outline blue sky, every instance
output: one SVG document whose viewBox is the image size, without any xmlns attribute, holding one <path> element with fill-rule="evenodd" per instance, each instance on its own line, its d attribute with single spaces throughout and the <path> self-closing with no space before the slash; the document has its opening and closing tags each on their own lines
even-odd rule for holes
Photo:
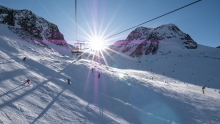
<svg viewBox="0 0 220 124">
<path fill-rule="evenodd" d="M 78 30 L 78 40 L 83 41 L 87 41 L 88 37 L 96 33 L 104 36 L 112 35 L 134 26 L 166 13 L 173 10 L 195 1 L 197 0 L 78 0 L 78 14 L 77 18 L 79 27 Z M 213 47 L 220 46 L 220 41 L 219 37 L 220 33 L 220 6 L 220 0 L 202 0 L 202 1 L 183 9 L 143 25 L 145 27 L 154 28 L 161 25 L 165 24 L 172 23 L 176 25 L 184 32 L 188 34 L 198 43 L 204 45 Z M 62 33 L 64 34 L 64 37 L 67 42 L 73 44 L 76 40 L 76 29 L 74 21 L 75 21 L 75 0 L 18 0 L 1 0 L 0 4 L 14 9 L 25 9 L 30 10 L 36 14 L 57 25 Z M 126 39 L 127 35 L 133 30 L 129 30 L 119 35 L 110 38 L 108 43 L 113 43 L 118 40 Z"/>
</svg>

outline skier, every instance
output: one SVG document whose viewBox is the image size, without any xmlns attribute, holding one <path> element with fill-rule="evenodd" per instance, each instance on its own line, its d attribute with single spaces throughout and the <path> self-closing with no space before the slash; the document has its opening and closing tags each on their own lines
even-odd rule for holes
<svg viewBox="0 0 220 124">
<path fill-rule="evenodd" d="M 68 84 L 70 84 L 70 79 L 67 80 Z"/>
<path fill-rule="evenodd" d="M 28 83 L 30 86 L 30 80 L 28 78 L 24 84 Z"/>
<path fill-rule="evenodd" d="M 93 69 L 92 67 L 92 71 L 93 73 Z"/>
<path fill-rule="evenodd" d="M 41 57 L 40 59 L 40 63 L 43 63 L 43 59 Z"/>
<path fill-rule="evenodd" d="M 98 75 L 98 78 L 100 78 L 100 72 Z"/>
<path fill-rule="evenodd" d="M 204 84 L 202 87 L 202 91 L 204 95 L 205 93 L 204 92 L 205 86 Z"/>
<path fill-rule="evenodd" d="M 24 62 L 26 59 L 26 57 L 24 57 L 23 60 Z"/>
</svg>

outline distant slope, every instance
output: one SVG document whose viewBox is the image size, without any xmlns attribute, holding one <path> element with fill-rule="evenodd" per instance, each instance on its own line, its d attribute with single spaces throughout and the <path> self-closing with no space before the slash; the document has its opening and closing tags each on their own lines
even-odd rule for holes
<svg viewBox="0 0 220 124">
<path fill-rule="evenodd" d="M 35 44 L 38 44 L 49 49 L 57 51 L 61 53 L 62 54 L 66 54 L 70 55 L 72 47 L 64 40 L 64 36 L 63 35 L 55 24 L 49 22 L 43 18 L 36 15 L 30 11 L 28 10 L 16 10 L 5 7 L 1 5 L 0 6 L 0 23 L 8 25 L 9 30 L 16 34 L 22 39 L 26 41 L 31 42 Z"/>
<path fill-rule="evenodd" d="M 206 85 L 212 87 L 220 88 L 219 79 L 220 81 L 220 70 L 216 67 L 219 67 L 220 63 L 220 50 L 215 48 L 210 47 L 197 44 L 189 35 L 184 33 L 176 26 L 172 24 L 164 25 L 151 29 L 150 28 L 140 27 L 131 32 L 125 40 L 118 41 L 109 47 L 114 51 L 109 51 L 112 59 L 117 61 L 108 60 L 106 61 L 111 61 L 109 65 L 123 69 L 134 69 L 130 65 L 131 62 L 139 67 L 135 69 L 152 72 L 156 74 L 162 75 L 195 85 Z M 189 49 L 192 45 L 193 49 Z M 126 63 L 123 62 L 127 59 Z"/>
</svg>

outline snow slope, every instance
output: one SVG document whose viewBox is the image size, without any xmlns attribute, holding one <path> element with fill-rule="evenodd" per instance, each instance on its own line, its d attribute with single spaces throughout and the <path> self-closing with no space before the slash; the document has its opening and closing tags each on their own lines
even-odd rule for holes
<svg viewBox="0 0 220 124">
<path fill-rule="evenodd" d="M 99 63 L 91 60 L 92 57 L 83 55 L 80 60 L 71 56 L 63 56 L 58 53 L 49 51 L 37 45 L 32 44 L 22 40 L 17 36 L 9 31 L 5 25 L 0 25 L 0 123 L 8 124 L 13 123 L 20 124 L 37 123 L 49 123 L 53 124 L 70 123 L 93 123 L 97 124 L 112 123 L 125 123 L 144 124 L 148 123 L 155 124 L 170 124 L 212 123 L 216 124 L 220 122 L 220 90 L 219 77 L 220 72 L 219 68 L 220 64 L 219 56 L 220 50 L 206 47 L 201 45 L 193 52 L 168 45 L 166 41 L 161 42 L 161 48 L 157 55 L 150 55 L 139 59 L 131 58 L 126 56 L 105 54 L 105 58 L 101 59 Z M 205 94 L 202 94 L 201 87 L 204 84 L 211 87 L 205 89 Z M 30 86 L 23 84 L 28 77 L 32 81 Z M 69 77 L 71 81 L 71 85 L 66 84 Z M 22 59 L 25 55 L 27 59 L 24 63 Z M 105 59 L 108 63 L 108 65 L 103 64 Z M 97 78 L 100 72 L 101 77 Z M 209 82 L 204 79 L 209 79 Z"/>
</svg>

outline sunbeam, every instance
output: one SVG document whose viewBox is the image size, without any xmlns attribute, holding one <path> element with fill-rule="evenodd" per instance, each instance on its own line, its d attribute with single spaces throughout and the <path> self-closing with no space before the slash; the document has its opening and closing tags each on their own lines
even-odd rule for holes
<svg viewBox="0 0 220 124">
<path fill-rule="evenodd" d="M 80 39 L 81 37 L 85 43 L 87 49 L 84 49 L 82 54 L 80 56 L 86 55 L 86 59 L 90 59 L 93 61 L 104 64 L 108 66 L 108 62 L 107 61 L 106 56 L 108 57 L 117 63 L 117 59 L 116 61 L 112 56 L 112 54 L 116 54 L 122 56 L 122 57 L 132 59 L 128 55 L 122 54 L 121 53 L 110 48 L 109 47 L 110 44 L 120 38 L 123 39 L 125 38 L 121 36 L 123 35 L 119 35 L 115 37 L 108 37 L 110 36 L 115 33 L 116 33 L 118 29 L 119 29 L 124 25 L 121 25 L 115 28 L 110 30 L 111 25 L 117 16 L 116 16 L 119 11 L 121 4 L 122 6 L 122 1 L 121 3 L 117 5 L 117 9 L 115 10 L 114 10 L 113 14 L 109 20 L 107 21 L 106 20 L 105 13 L 105 9 L 103 9 L 101 15 L 98 12 L 98 5 L 97 1 L 93 1 L 93 5 L 92 9 L 91 7 L 89 12 L 92 12 L 92 17 L 84 16 L 86 15 L 85 11 L 81 10 L 80 14 L 83 19 L 83 22 L 87 27 L 88 28 L 82 27 L 78 23 L 78 27 L 81 32 L 80 31 L 78 35 Z M 105 25 L 103 21 L 106 21 Z M 58 5 L 57 6 L 61 9 Z"/>
<path fill-rule="evenodd" d="M 38 0 L 39 2 L 46 11 L 51 18 L 52 18 L 51 14 L 49 12 L 46 8 L 42 3 L 40 0 Z"/>
</svg>

